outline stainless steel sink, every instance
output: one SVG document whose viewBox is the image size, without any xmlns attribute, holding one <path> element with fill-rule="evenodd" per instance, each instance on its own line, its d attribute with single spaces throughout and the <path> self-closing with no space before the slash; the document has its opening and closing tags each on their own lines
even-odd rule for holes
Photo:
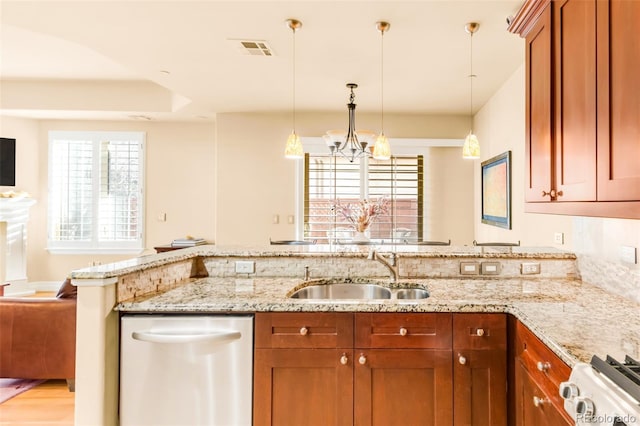
<svg viewBox="0 0 640 426">
<path fill-rule="evenodd" d="M 348 299 L 357 300 L 383 300 L 387 299 L 410 300 L 417 300 L 429 298 L 429 293 L 425 288 L 413 287 L 416 283 L 399 283 L 388 287 L 385 285 L 378 284 L 374 281 L 363 279 L 355 279 L 347 278 L 345 279 L 332 279 L 308 281 L 302 284 L 307 285 L 290 294 L 289 298 L 299 299 L 332 300 Z"/>
<path fill-rule="evenodd" d="M 364 300 L 377 299 L 391 299 L 391 290 L 376 284 L 335 283 L 334 284 L 316 285 L 311 285 L 300 289 L 294 292 L 290 297 L 300 299 L 360 299 Z"/>
<path fill-rule="evenodd" d="M 429 297 L 429 293 L 427 290 L 419 288 L 408 288 L 404 289 L 398 289 L 396 293 L 396 299 L 423 299 Z"/>
</svg>

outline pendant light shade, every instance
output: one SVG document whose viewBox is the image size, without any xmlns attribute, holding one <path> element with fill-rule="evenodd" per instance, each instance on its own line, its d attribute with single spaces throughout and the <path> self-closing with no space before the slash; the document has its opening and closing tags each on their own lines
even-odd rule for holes
<svg viewBox="0 0 640 426">
<path fill-rule="evenodd" d="M 302 25 L 301 21 L 294 19 L 288 19 L 286 22 L 287 27 L 292 30 L 293 50 L 293 58 L 292 97 L 292 124 L 293 129 L 287 140 L 285 151 L 285 157 L 292 159 L 300 159 L 304 157 L 303 147 L 300 139 L 295 130 L 295 121 L 296 117 L 295 110 L 295 102 L 296 98 L 295 93 L 296 85 L 295 76 L 296 78 L 295 65 L 296 62 L 295 57 L 295 36 L 296 32 Z"/>
<path fill-rule="evenodd" d="M 479 142 L 476 136 L 471 132 L 469 132 L 465 139 L 463 147 L 463 159 L 476 159 L 480 158 L 480 147 Z"/>
<path fill-rule="evenodd" d="M 302 144 L 298 135 L 293 131 L 288 137 L 285 149 L 285 157 L 292 159 L 298 159 L 303 158 L 304 154 Z"/>
<path fill-rule="evenodd" d="M 376 27 L 381 35 L 381 131 L 379 135 L 376 139 L 372 155 L 375 160 L 386 160 L 390 159 L 391 153 L 389 142 L 384 133 L 384 33 L 390 29 L 390 23 L 382 21 L 376 22 Z"/>
<path fill-rule="evenodd" d="M 463 158 L 468 159 L 480 159 L 480 147 L 479 142 L 473 131 L 473 79 L 476 77 L 473 73 L 473 34 L 479 30 L 479 24 L 475 22 L 470 22 L 465 25 L 465 31 L 470 34 L 470 71 L 469 75 L 470 83 L 470 111 L 471 129 L 464 142 L 463 149 Z"/>
</svg>

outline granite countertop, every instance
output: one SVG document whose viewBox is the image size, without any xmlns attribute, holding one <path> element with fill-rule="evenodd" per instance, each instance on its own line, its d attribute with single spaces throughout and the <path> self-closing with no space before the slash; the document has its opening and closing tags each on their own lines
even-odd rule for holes
<svg viewBox="0 0 640 426">
<path fill-rule="evenodd" d="M 414 286 L 428 288 L 430 298 L 415 301 L 391 300 L 311 300 L 291 299 L 287 296 L 295 289 L 301 287 L 301 280 L 296 278 L 199 278 L 161 294 L 148 296 L 119 304 L 116 308 L 123 312 L 186 313 L 224 312 L 229 313 L 277 311 L 282 312 L 500 312 L 512 314 L 527 326 L 566 363 L 572 366 L 577 362 L 589 362 L 593 354 L 603 357 L 608 354 L 622 360 L 625 354 L 640 359 L 640 305 L 626 299 L 610 294 L 599 288 L 574 279 L 424 279 L 402 280 L 399 286 Z"/>
<path fill-rule="evenodd" d="M 399 245 L 347 245 L 293 245 L 271 246 L 225 246 L 203 245 L 155 254 L 146 255 L 123 261 L 74 270 L 69 277 L 73 279 L 105 279 L 199 257 L 239 258 L 258 257 L 318 257 L 349 258 L 366 257 L 372 248 L 382 253 L 395 252 L 399 257 L 433 259 L 441 258 L 462 259 L 475 258 L 508 259 L 577 259 L 574 253 L 547 247 L 490 247 L 468 246 L 426 246 L 397 244 Z"/>
</svg>

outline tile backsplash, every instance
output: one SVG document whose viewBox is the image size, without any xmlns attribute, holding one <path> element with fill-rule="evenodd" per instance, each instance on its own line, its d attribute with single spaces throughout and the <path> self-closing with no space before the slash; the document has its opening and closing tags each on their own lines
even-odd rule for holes
<svg viewBox="0 0 640 426">
<path fill-rule="evenodd" d="M 640 220 L 575 217 L 573 234 L 574 242 L 574 250 L 578 259 L 578 268 L 583 281 L 600 287 L 610 292 L 640 303 L 640 265 L 623 262 L 621 258 L 621 247 L 634 247 L 640 251 Z"/>
</svg>

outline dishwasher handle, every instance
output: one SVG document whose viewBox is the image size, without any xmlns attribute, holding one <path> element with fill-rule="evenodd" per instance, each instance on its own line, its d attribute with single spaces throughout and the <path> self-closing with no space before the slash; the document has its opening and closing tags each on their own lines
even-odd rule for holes
<svg viewBox="0 0 640 426">
<path fill-rule="evenodd" d="M 223 345 L 241 338 L 241 332 L 237 331 L 208 331 L 200 333 L 189 330 L 182 332 L 178 330 L 172 330 L 169 332 L 146 330 L 148 331 L 134 331 L 131 336 L 135 340 L 143 341 L 152 343 L 173 344 L 198 343 L 206 343 L 218 345 Z"/>
</svg>

